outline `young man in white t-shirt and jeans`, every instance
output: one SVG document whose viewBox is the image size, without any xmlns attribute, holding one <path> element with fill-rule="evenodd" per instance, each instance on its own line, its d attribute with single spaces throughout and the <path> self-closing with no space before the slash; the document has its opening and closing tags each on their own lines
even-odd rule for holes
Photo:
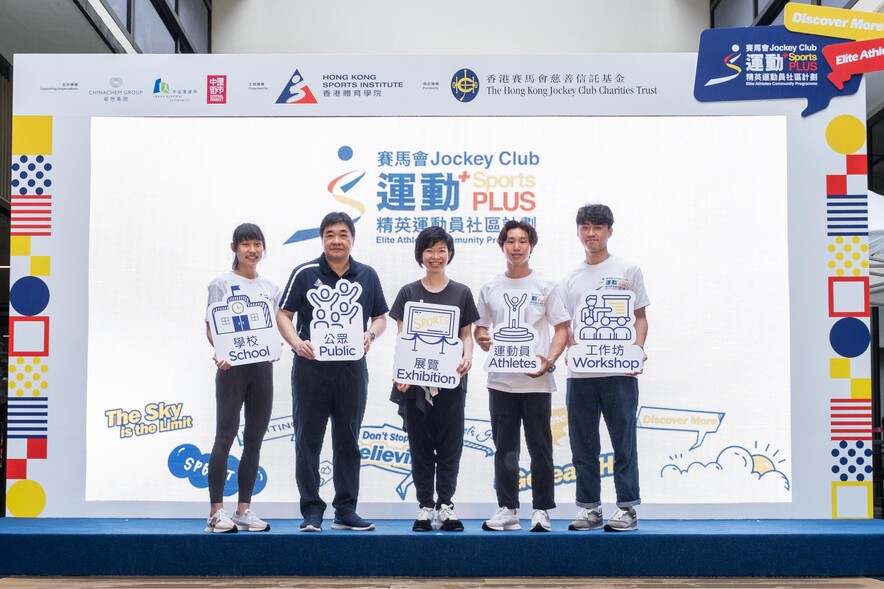
<svg viewBox="0 0 884 589">
<path fill-rule="evenodd" d="M 568 530 L 591 530 L 603 527 L 599 457 L 601 449 L 599 429 L 600 415 L 604 417 L 614 451 L 614 482 L 618 509 L 604 527 L 605 531 L 629 531 L 637 529 L 637 517 L 634 507 L 640 503 L 637 439 L 638 374 L 576 373 L 569 368 L 566 399 L 570 439 L 576 476 L 576 502 L 580 510 Z M 577 232 L 585 252 L 585 260 L 562 281 L 562 288 L 568 310 L 574 320 L 576 310 L 582 307 L 589 293 L 605 290 L 629 290 L 635 293 L 634 314 L 635 345 L 644 348 L 648 327 L 645 308 L 650 304 L 639 267 L 608 252 L 607 243 L 613 232 L 613 215 L 609 207 L 601 204 L 589 204 L 579 208 L 576 219 Z M 579 328 L 578 322 L 573 322 L 572 329 Z"/>
<path fill-rule="evenodd" d="M 481 288 L 477 306 L 480 316 L 474 333 L 477 344 L 487 352 L 494 343 L 490 330 L 494 326 L 507 326 L 511 319 L 507 298 L 526 296 L 520 310 L 525 324 L 538 333 L 534 350 L 541 364 L 535 373 L 489 372 L 487 379 L 492 432 L 496 448 L 495 461 L 495 484 L 499 508 L 491 518 L 483 523 L 483 529 L 497 531 L 522 529 L 518 519 L 519 486 L 520 424 L 524 426 L 526 443 L 531 459 L 532 501 L 533 511 L 531 531 L 551 531 L 548 510 L 555 508 L 551 424 L 551 393 L 556 390 L 553 374 L 556 360 L 563 352 L 567 342 L 569 317 L 556 281 L 541 275 L 530 267 L 530 256 L 538 240 L 536 230 L 528 223 L 512 220 L 503 226 L 497 241 L 506 259 L 506 272 L 493 278 Z M 554 336 L 550 342 L 550 326 L 554 327 Z"/>
</svg>

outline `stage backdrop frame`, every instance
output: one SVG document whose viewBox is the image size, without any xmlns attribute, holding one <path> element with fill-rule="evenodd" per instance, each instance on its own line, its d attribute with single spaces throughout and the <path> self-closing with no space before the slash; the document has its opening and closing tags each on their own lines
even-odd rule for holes
<svg viewBox="0 0 884 589">
<path fill-rule="evenodd" d="M 841 408 L 870 399 L 869 349 L 857 349 L 868 329 L 868 234 L 834 235 L 827 228 L 827 194 L 866 194 L 864 86 L 854 95 L 836 97 L 825 110 L 803 118 L 804 99 L 699 103 L 693 95 L 696 54 L 482 56 L 244 56 L 230 55 L 178 56 L 18 55 L 15 60 L 13 172 L 22 174 L 13 185 L 10 335 L 10 437 L 7 480 L 7 513 L 14 516 L 83 517 L 192 517 L 201 513 L 190 494 L 182 501 L 113 500 L 89 488 L 88 424 L 107 418 L 107 404 L 96 414 L 88 401 L 90 354 L 109 354 L 82 345 L 89 330 L 90 286 L 96 287 L 86 262 L 99 246 L 90 241 L 92 179 L 94 119 L 185 118 L 391 117 L 489 117 L 772 117 L 784 122 L 787 148 L 785 159 L 788 255 L 790 452 L 786 502 L 648 503 L 642 509 L 644 518 L 872 518 L 872 481 L 855 462 L 869 446 L 836 433 Z M 409 517 L 414 508 L 410 501 L 364 503 L 361 512 L 370 517 Z M 777 469 L 775 449 L 763 447 L 743 448 L 758 478 Z M 267 503 L 262 512 L 274 517 L 296 516 L 296 495 L 287 500 Z M 482 517 L 494 510 L 493 492 L 487 500 L 463 504 L 462 517 Z M 354 208 L 345 200 L 330 200 L 336 194 L 329 183 L 327 210 Z M 746 239 L 763 240 L 743 219 L 735 219 L 735 231 L 747 231 Z M 120 412 L 147 408 L 120 400 Z M 572 511 L 562 500 L 556 517 L 568 518 Z M 231 228 L 224 226 L 216 233 L 221 244 Z M 272 255 L 286 251 L 278 242 L 270 244 Z M 727 137 L 721 137 L 721 156 L 727 158 Z M 385 285 L 390 303 L 398 286 Z M 178 474 L 198 487 L 191 471 Z M 287 389 L 287 380 L 277 377 L 277 389 Z M 201 439 L 201 452 L 207 452 L 211 439 Z M 569 217 L 582 198 L 567 206 Z M 200 368 L 209 383 L 212 370 Z M 200 307 L 204 293 L 193 293 Z M 576 264 L 581 251 L 571 249 Z M 529 86 L 547 90 L 532 94 Z"/>
</svg>

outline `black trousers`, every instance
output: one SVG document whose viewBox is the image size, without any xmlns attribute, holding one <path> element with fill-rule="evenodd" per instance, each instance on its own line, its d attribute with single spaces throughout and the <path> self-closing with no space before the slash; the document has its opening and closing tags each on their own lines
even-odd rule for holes
<svg viewBox="0 0 884 589">
<path fill-rule="evenodd" d="M 208 469 L 208 484 L 211 503 L 222 503 L 227 475 L 228 455 L 239 428 L 241 409 L 245 408 L 245 425 L 243 439 L 243 447 L 237 478 L 239 503 L 250 503 L 259 467 L 261 445 L 271 417 L 273 397 L 273 371 L 271 362 L 261 362 L 230 367 L 227 371 L 218 370 L 216 374 L 216 432 Z"/>
<path fill-rule="evenodd" d="M 524 426 L 525 438 L 530 457 L 532 500 L 533 509 L 549 510 L 556 507 L 554 499 L 554 470 L 551 425 L 551 393 L 510 393 L 488 388 L 492 433 L 496 448 L 494 463 L 496 492 L 499 506 L 514 509 L 519 508 L 519 467 L 521 443 L 520 426 Z"/>
<path fill-rule="evenodd" d="M 425 413 L 418 409 L 414 398 L 403 399 L 402 405 L 411 454 L 413 478 L 417 497 L 420 507 L 439 508 L 442 504 L 453 505 L 452 499 L 456 489 L 460 463 L 463 448 L 464 426 L 465 389 L 442 389 L 433 399 L 433 406 Z M 424 395 L 423 390 L 414 386 L 416 395 Z"/>
<path fill-rule="evenodd" d="M 356 511 L 360 484 L 361 455 L 358 444 L 358 438 L 366 406 L 368 377 L 365 358 L 356 361 L 324 362 L 309 360 L 295 355 L 292 372 L 293 418 L 295 433 L 295 477 L 300 496 L 301 515 L 323 514 L 327 505 L 320 496 L 320 456 L 327 426 L 331 421 L 333 460 L 332 473 L 335 492 L 333 503 L 336 515 Z"/>
</svg>

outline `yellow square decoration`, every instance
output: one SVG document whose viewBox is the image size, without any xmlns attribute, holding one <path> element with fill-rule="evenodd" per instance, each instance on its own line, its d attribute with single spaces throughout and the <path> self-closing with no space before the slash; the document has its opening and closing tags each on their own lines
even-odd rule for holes
<svg viewBox="0 0 884 589">
<path fill-rule="evenodd" d="M 31 263 L 30 272 L 32 276 L 50 276 L 50 256 L 33 256 L 31 259 Z"/>
<path fill-rule="evenodd" d="M 830 358 L 830 378 L 850 378 L 850 358 Z"/>
<path fill-rule="evenodd" d="M 871 481 L 832 481 L 832 519 L 870 519 L 874 517 L 874 504 Z"/>
<path fill-rule="evenodd" d="M 10 236 L 10 256 L 29 256 L 31 247 L 31 236 Z"/>
<path fill-rule="evenodd" d="M 52 155 L 52 116 L 13 116 L 12 131 L 12 155 Z"/>
<path fill-rule="evenodd" d="M 861 399 L 871 398 L 871 378 L 856 378 L 850 380 L 851 398 L 863 398 Z"/>
</svg>

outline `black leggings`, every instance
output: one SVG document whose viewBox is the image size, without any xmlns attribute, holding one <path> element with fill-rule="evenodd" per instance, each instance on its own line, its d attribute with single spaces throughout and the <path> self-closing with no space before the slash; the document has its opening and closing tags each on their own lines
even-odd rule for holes
<svg viewBox="0 0 884 589">
<path fill-rule="evenodd" d="M 271 417 L 273 397 L 273 368 L 269 361 L 230 367 L 227 371 L 218 370 L 216 376 L 216 434 L 209 464 L 208 479 L 210 503 L 223 503 L 223 492 L 227 476 L 228 455 L 239 428 L 240 411 L 245 406 L 245 425 L 243 437 L 243 448 L 238 473 L 238 499 L 240 503 L 250 503 L 259 467 L 261 445 Z"/>
</svg>

